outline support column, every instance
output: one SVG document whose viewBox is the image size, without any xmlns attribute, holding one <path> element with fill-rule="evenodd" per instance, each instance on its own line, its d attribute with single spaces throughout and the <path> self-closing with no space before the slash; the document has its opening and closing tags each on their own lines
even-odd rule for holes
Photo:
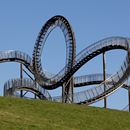
<svg viewBox="0 0 130 130">
<path fill-rule="evenodd" d="M 106 78 L 106 63 L 105 56 L 105 52 L 103 52 L 103 79 L 105 82 Z M 104 99 L 104 108 L 107 108 L 107 100 L 105 96 Z M 104 91 L 106 91 L 106 87 L 104 83 Z"/>
<path fill-rule="evenodd" d="M 20 74 L 21 84 L 22 86 L 23 74 L 23 66 L 24 65 L 20 64 Z M 20 90 L 20 96 L 22 99 L 23 95 L 23 90 Z"/>
<path fill-rule="evenodd" d="M 34 99 L 36 99 L 37 98 L 35 93 L 34 95 Z"/>
<path fill-rule="evenodd" d="M 71 77 L 71 79 L 67 82 L 64 83 L 62 87 L 62 102 L 65 103 L 73 103 L 73 87 L 74 89 L 73 77 Z"/>
</svg>

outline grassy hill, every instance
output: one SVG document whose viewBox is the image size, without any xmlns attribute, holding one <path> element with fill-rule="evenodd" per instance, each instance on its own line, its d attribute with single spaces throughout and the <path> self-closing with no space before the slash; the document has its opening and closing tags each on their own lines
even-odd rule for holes
<svg viewBox="0 0 130 130">
<path fill-rule="evenodd" d="M 73 105 L 68 104 L 56 103 L 46 101 L 34 100 L 29 100 L 12 98 L 8 98 L 0 97 L 0 130 L 130 130 L 130 114 L 129 112 L 125 112 L 119 111 L 100 108 L 89 107 L 85 106 Z"/>
</svg>

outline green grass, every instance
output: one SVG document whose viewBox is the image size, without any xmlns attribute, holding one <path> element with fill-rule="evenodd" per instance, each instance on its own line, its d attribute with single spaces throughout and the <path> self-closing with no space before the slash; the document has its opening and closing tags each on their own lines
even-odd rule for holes
<svg viewBox="0 0 130 130">
<path fill-rule="evenodd" d="M 128 112 L 119 111 L 100 108 L 89 107 L 85 106 L 73 105 L 68 104 L 56 103 L 46 101 L 34 100 L 29 100 L 12 98 L 8 98 L 0 97 L 0 130 L 130 130 L 130 113 Z"/>
</svg>

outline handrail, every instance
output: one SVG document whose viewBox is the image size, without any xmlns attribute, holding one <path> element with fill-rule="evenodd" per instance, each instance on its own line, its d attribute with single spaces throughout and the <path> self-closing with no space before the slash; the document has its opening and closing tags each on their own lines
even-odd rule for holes
<svg viewBox="0 0 130 130">
<path fill-rule="evenodd" d="M 31 79 L 27 78 L 23 78 L 25 79 L 20 80 L 22 79 L 12 79 L 7 81 L 4 85 L 4 95 L 6 96 L 10 95 L 14 95 L 15 93 L 15 91 L 20 90 L 18 89 L 23 90 L 26 88 L 26 89 L 30 89 L 30 90 L 34 91 L 34 93 L 38 94 L 42 94 L 44 96 L 49 100 L 51 100 L 51 97 L 47 90 L 46 90 L 39 85 L 39 84 L 35 82 Z"/>
<path fill-rule="evenodd" d="M 125 60 L 119 71 L 113 75 L 112 75 L 103 82 L 97 86 L 86 91 L 84 95 L 86 95 L 79 100 L 81 101 L 76 101 L 74 102 L 79 103 L 90 104 L 99 100 L 109 95 L 115 91 L 122 86 L 125 81 L 126 81 L 130 74 L 130 40 L 129 38 L 121 37 L 112 37 L 106 38 L 97 42 L 96 42 L 82 50 L 81 52 L 76 55 L 76 46 L 74 34 L 72 28 L 67 19 L 62 16 L 55 16 L 53 17 L 47 21 L 40 31 L 40 32 L 35 43 L 35 45 L 33 53 L 33 57 L 32 59 L 26 54 L 19 51 L 11 51 L 13 50 L 5 51 L 1 51 L 0 54 L 0 62 L 19 62 L 25 65 L 26 68 L 33 74 L 35 78 L 37 83 L 43 88 L 48 89 L 54 89 L 60 86 L 61 86 L 71 78 L 77 70 L 79 70 L 83 65 L 87 63 L 91 60 L 96 56 L 104 52 L 109 51 L 115 49 L 122 49 L 127 51 L 127 55 Z M 47 73 L 43 70 L 41 60 L 42 51 L 45 44 L 46 40 L 51 32 L 55 27 L 59 27 L 62 31 L 65 38 L 66 46 L 66 63 L 64 68 L 58 73 L 54 75 L 47 75 Z M 7 88 L 10 87 L 10 84 L 16 86 L 16 88 L 20 86 L 20 82 L 24 82 L 26 87 L 30 84 L 25 81 L 20 81 L 18 78 L 17 80 L 13 80 L 9 82 L 6 83 Z M 34 90 L 42 91 L 38 87 L 32 84 L 29 86 L 32 90 L 31 85 L 36 89 Z M 94 81 L 94 79 L 89 79 L 88 82 L 90 81 L 90 82 Z M 106 90 L 104 92 L 104 85 L 106 86 Z M 83 84 L 83 80 L 79 83 Z M 75 77 L 75 84 L 77 82 Z M 15 89 L 15 87 L 12 87 L 12 89 Z M 95 79 L 96 82 L 96 77 Z"/>
</svg>

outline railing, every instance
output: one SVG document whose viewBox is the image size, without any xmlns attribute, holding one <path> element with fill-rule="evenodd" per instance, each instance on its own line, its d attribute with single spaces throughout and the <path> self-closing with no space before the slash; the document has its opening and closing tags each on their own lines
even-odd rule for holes
<svg viewBox="0 0 130 130">
<path fill-rule="evenodd" d="M 4 85 L 4 94 L 5 96 L 11 93 L 13 95 L 15 94 L 13 93 L 19 89 L 21 90 L 26 87 L 26 88 L 35 90 L 41 93 L 49 100 L 51 100 L 51 97 L 47 90 L 46 90 L 43 88 L 37 83 L 30 79 L 27 78 L 22 80 L 20 79 L 16 79 L 8 80 Z"/>
<path fill-rule="evenodd" d="M 73 58 L 75 54 L 75 40 L 72 29 L 69 23 L 64 17 L 60 16 L 55 16 L 46 22 L 46 23 L 42 28 L 40 32 L 36 41 L 34 50 L 33 55 L 33 60 L 36 64 L 35 65 L 37 66 L 35 66 L 37 74 L 36 76 L 40 77 L 41 79 L 39 81 L 42 86 L 46 85 L 50 85 L 55 84 L 59 81 L 61 77 L 64 73 L 68 72 L 68 71 L 73 65 L 74 58 L 73 60 Z M 42 48 L 44 45 L 46 41 L 46 40 L 51 32 L 56 26 L 59 26 L 63 33 L 65 38 L 66 46 L 66 51 L 67 55 L 66 60 L 66 65 L 62 72 L 61 72 L 59 76 L 59 74 L 52 77 L 48 77 L 44 71 L 42 70 L 41 61 L 41 54 Z M 46 82 L 43 81 L 46 80 Z"/>
<path fill-rule="evenodd" d="M 103 97 L 107 96 L 113 92 L 118 88 L 122 86 L 123 86 L 123 84 L 128 76 L 130 72 L 130 68 L 128 66 L 129 62 L 128 57 L 127 55 L 126 59 L 121 67 L 121 68 L 116 74 L 111 76 L 106 80 L 96 87 L 89 89 L 85 91 L 79 92 L 74 94 L 74 103 L 84 103 L 89 104 L 94 102 L 98 100 L 103 98 Z M 61 95 L 53 98 L 54 101 L 61 101 L 62 99 Z M 104 84 L 105 86 L 105 91 L 104 88 Z"/>
<path fill-rule="evenodd" d="M 5 92 L 10 92 L 9 94 L 14 92 L 17 89 L 21 89 L 19 88 L 25 87 L 36 90 L 44 94 L 49 98 L 51 98 L 48 92 L 44 89 L 42 87 L 49 89 L 54 89 L 59 86 L 68 81 L 72 77 L 74 73 L 86 63 L 96 56 L 100 54 L 105 51 L 107 51 L 113 49 L 123 49 L 127 51 L 128 55 L 125 60 L 119 71 L 115 74 L 111 76 L 106 80 L 96 87 L 87 90 L 83 92 L 79 92 L 82 97 L 79 96 L 79 93 L 75 94 L 74 95 L 74 102 L 77 103 L 84 103 L 88 104 L 96 101 L 110 94 L 116 90 L 117 88 L 121 87 L 130 74 L 130 66 L 129 62 L 130 58 L 130 39 L 122 37 L 112 37 L 101 40 L 91 45 L 84 49 L 78 54 L 75 57 L 75 40 L 73 31 L 68 21 L 62 16 L 56 16 L 48 20 L 41 30 L 36 41 L 33 54 L 33 62 L 32 60 L 28 55 L 19 51 L 11 51 L 13 50 L 5 51 L 1 51 L 0 54 L 0 62 L 4 62 L 13 61 L 19 62 L 23 64 L 33 73 L 36 80 L 37 80 L 38 84 L 33 81 L 26 79 L 21 80 L 19 79 L 15 80 L 11 80 L 6 83 L 4 88 L 5 96 L 7 93 Z M 47 38 L 53 29 L 58 26 L 59 26 L 62 31 L 65 38 L 66 46 L 66 51 L 67 55 L 66 60 L 66 64 L 65 66 L 58 74 L 54 75 L 49 75 L 45 72 L 42 70 L 41 59 L 42 50 Z M 82 76 L 83 77 L 74 78 L 75 82 L 75 84 L 85 83 L 90 81 L 91 82 L 97 79 L 99 77 L 89 76 L 84 77 Z M 62 97 L 57 97 L 53 100 L 57 100 L 60 101 Z M 100 77 L 98 80 L 102 77 L 98 76 Z M 37 85 L 40 84 L 41 86 Z M 66 95 L 69 96 L 71 95 Z"/>
<path fill-rule="evenodd" d="M 69 76 L 72 76 L 74 72 L 76 72 L 83 64 L 79 64 L 81 63 L 86 59 L 92 55 L 94 54 L 92 53 L 96 53 L 99 49 L 101 52 L 99 53 L 103 52 L 101 51 L 105 46 L 105 48 L 109 47 L 108 48 L 111 46 L 115 46 L 115 48 L 122 48 L 126 50 L 127 50 L 128 46 L 128 43 L 125 41 L 128 39 L 121 37 L 109 37 L 111 38 L 107 38 L 97 42 L 93 44 L 86 48 L 78 54 L 77 54 L 75 58 L 76 60 L 75 59 L 75 64 L 72 69 L 73 70 L 67 71 L 66 70 L 67 66 L 66 66 L 56 75 L 50 79 L 47 79 L 49 80 L 45 83 L 44 81 L 43 85 L 48 86 L 48 87 L 59 82 L 63 79 L 67 77 L 65 76 L 72 71 L 74 70 L 75 71 Z"/>
<path fill-rule="evenodd" d="M 6 50 L 8 51 L 0 51 L 0 62 L 13 62 L 11 61 L 16 62 L 18 62 L 24 64 L 29 70 L 29 71 L 33 73 L 33 69 L 32 71 L 33 67 L 32 69 L 33 64 L 32 66 L 32 60 L 30 56 L 25 53 L 18 51 L 10 50 Z"/>
<path fill-rule="evenodd" d="M 90 85 L 87 83 L 92 82 L 102 82 L 103 80 L 103 74 L 88 74 L 90 75 L 86 75 L 75 77 L 74 78 L 74 86 L 78 86 L 79 88 L 80 84 L 85 84 L 86 86 L 86 84 Z M 112 75 L 109 74 L 106 74 L 106 78 L 107 78 Z"/>
<path fill-rule="evenodd" d="M 92 99 L 104 93 L 105 95 L 104 88 L 104 83 L 106 87 L 106 91 L 109 90 L 111 89 L 109 88 L 113 88 L 111 84 L 110 86 L 110 82 L 115 85 L 113 86 L 116 87 L 115 83 L 117 83 L 124 74 L 125 70 L 126 68 L 127 70 L 129 58 L 127 56 L 126 60 L 120 70 L 121 71 L 118 71 L 116 75 L 112 76 L 109 80 L 107 80 L 97 87 L 93 89 L 88 90 L 85 92 L 84 93 L 85 96 L 81 98 L 87 100 Z M 103 47 L 119 45 L 126 49 L 128 46 L 125 38 L 113 38 L 109 39 L 109 38 L 98 42 L 97 43 L 92 45 L 85 49 L 80 53 L 76 56 L 81 58 L 77 58 L 76 63 L 77 64 L 83 60 L 85 58 L 98 50 L 103 48 Z M 24 65 L 25 64 L 25 60 L 28 65 L 32 64 L 31 62 L 31 58 L 27 55 L 21 52 L 17 51 L 8 51 L 4 52 L 0 52 L 0 60 L 10 60 L 12 58 L 17 61 L 17 60 L 24 61 Z M 60 81 L 63 77 L 65 77 L 68 72 L 66 70 L 66 66 L 62 71 L 52 78 L 51 77 L 50 82 L 45 83 L 46 86 L 48 83 L 51 84 L 53 80 L 56 83 Z M 74 93 L 74 102 L 78 102 L 76 100 L 80 98 L 78 97 L 77 99 L 77 96 L 78 94 L 75 95 Z M 17 85 L 19 82 L 19 87 L 21 82 L 22 81 L 17 80 L 16 83 Z M 44 91 L 43 89 L 39 91 Z M 88 80 L 92 80 L 94 79 L 90 79 Z M 27 87 L 25 83 L 24 85 Z M 32 83 L 31 85 L 34 87 Z M 80 102 L 82 101 L 84 100 L 80 100 Z M 82 79 L 83 78 L 79 79 L 82 80 Z M 23 80 L 22 82 L 24 82 Z M 41 82 L 43 82 L 42 80 Z M 108 84 L 109 82 L 109 86 Z M 75 66 L 76 68 L 76 65 Z"/>
</svg>

